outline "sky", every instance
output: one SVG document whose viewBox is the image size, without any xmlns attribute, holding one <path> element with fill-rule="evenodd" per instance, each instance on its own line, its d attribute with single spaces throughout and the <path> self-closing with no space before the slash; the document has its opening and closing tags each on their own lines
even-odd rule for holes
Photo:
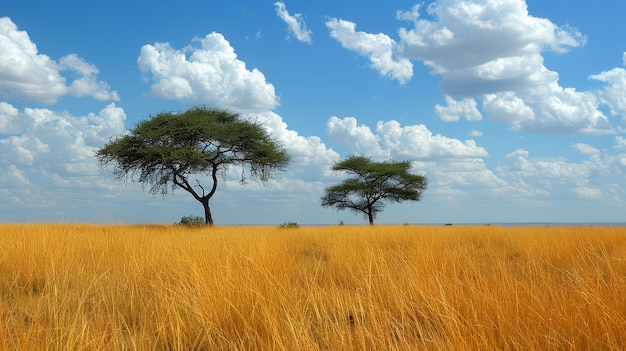
<svg viewBox="0 0 626 351">
<path fill-rule="evenodd" d="M 202 206 L 183 190 L 176 189 L 166 196 L 153 196 L 138 183 L 116 181 L 110 168 L 101 168 L 93 154 L 113 137 L 122 135 L 141 121 L 163 111 L 181 111 L 201 105 L 232 111 L 247 119 L 259 121 L 292 154 L 291 168 L 266 183 L 239 184 L 240 170 L 231 167 L 219 181 L 211 206 L 216 225 L 278 224 L 289 222 L 314 225 L 367 223 L 364 216 L 319 206 L 325 188 L 345 180 L 346 175 L 329 171 L 333 164 L 353 154 L 380 160 L 411 160 L 413 173 L 425 175 L 429 184 L 420 201 L 388 204 L 376 219 L 376 223 L 516 223 L 534 222 L 583 223 L 626 222 L 626 20 L 626 2 L 609 0 L 585 1 L 500 0 L 378 1 L 363 2 L 286 0 L 282 1 L 233 0 L 201 1 L 53 1 L 23 0 L 4 3 L 0 9 L 0 222 L 173 223 L 188 215 L 203 215 Z M 206 184 L 203 174 L 193 177 Z"/>
</svg>

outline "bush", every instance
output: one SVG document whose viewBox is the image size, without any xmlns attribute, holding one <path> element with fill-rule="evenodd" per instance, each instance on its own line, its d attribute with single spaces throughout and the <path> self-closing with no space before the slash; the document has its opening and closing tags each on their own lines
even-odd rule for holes
<svg viewBox="0 0 626 351">
<path fill-rule="evenodd" d="M 292 229 L 299 228 L 299 227 L 298 223 L 294 222 L 288 222 L 286 223 L 281 224 L 277 227 L 280 229 Z"/>
<path fill-rule="evenodd" d="M 178 224 L 186 226 L 204 226 L 205 224 L 205 220 L 204 218 L 200 216 L 191 215 L 189 216 L 183 216 Z"/>
</svg>

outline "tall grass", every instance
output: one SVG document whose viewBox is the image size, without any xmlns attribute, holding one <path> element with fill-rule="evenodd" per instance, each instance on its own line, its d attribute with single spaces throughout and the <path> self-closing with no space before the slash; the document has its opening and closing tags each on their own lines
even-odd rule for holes
<svg viewBox="0 0 626 351">
<path fill-rule="evenodd" d="M 594 227 L 515 228 L 494 226 L 434 227 L 421 226 L 327 227 L 302 227 L 288 231 L 270 227 L 218 227 L 202 229 L 170 226 L 0 225 L 0 349 L 5 350 L 589 350 L 620 350 L 626 345 L 626 228 Z"/>
</svg>

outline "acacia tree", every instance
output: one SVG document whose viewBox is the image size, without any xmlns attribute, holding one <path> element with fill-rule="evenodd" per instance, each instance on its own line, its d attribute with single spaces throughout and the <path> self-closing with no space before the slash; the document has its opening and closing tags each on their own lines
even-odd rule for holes
<svg viewBox="0 0 626 351">
<path fill-rule="evenodd" d="M 219 172 L 225 172 L 230 165 L 242 166 L 241 183 L 249 179 L 264 182 L 274 177 L 276 172 L 284 169 L 289 165 L 290 157 L 275 139 L 271 137 L 259 123 L 243 120 L 238 115 L 227 111 L 202 107 L 194 107 L 182 113 L 170 112 L 161 113 L 141 122 L 126 135 L 113 139 L 97 152 L 96 156 L 102 168 L 111 163 L 114 167 L 113 173 L 118 180 L 136 180 L 143 185 L 149 185 L 151 194 L 161 194 L 165 196 L 170 189 L 181 188 L 188 192 L 203 205 L 206 225 L 214 225 L 210 205 L 210 200 L 217 190 Z M 197 178 L 194 183 L 190 178 L 194 175 L 210 175 L 209 185 L 205 187 Z"/>
<path fill-rule="evenodd" d="M 427 180 L 425 176 L 411 174 L 409 170 L 411 165 L 409 161 L 398 161 L 376 162 L 367 157 L 359 156 L 352 156 L 332 166 L 331 171 L 345 171 L 353 176 L 339 184 L 325 189 L 325 194 L 321 199 L 321 206 L 326 207 L 333 207 L 339 210 L 348 209 L 363 214 L 368 218 L 370 226 L 374 224 L 374 219 L 377 213 L 384 209 L 384 201 L 399 202 L 410 200 L 419 202 L 422 192 L 427 188 Z"/>
</svg>

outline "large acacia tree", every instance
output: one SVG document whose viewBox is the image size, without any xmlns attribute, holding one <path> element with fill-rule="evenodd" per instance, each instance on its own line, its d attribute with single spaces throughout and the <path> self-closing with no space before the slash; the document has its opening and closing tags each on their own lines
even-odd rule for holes
<svg viewBox="0 0 626 351">
<path fill-rule="evenodd" d="M 175 112 L 161 113 L 141 122 L 127 134 L 113 139 L 97 152 L 96 156 L 102 167 L 110 164 L 114 166 L 113 172 L 118 180 L 135 180 L 144 185 L 149 185 L 151 194 L 167 194 L 170 188 L 181 188 L 188 192 L 203 205 L 206 225 L 214 225 L 210 205 L 210 200 L 217 190 L 218 180 L 218 173 L 226 171 L 230 165 L 242 166 L 241 181 L 245 182 L 248 178 L 264 182 L 274 177 L 276 172 L 285 169 L 289 164 L 290 156 L 272 136 L 258 123 L 242 119 L 236 114 L 227 111 L 202 107 L 195 107 L 181 113 Z M 190 177 L 204 175 L 210 178 L 207 186 L 199 180 Z"/>
<path fill-rule="evenodd" d="M 348 209 L 364 215 L 368 220 L 370 225 L 374 225 L 374 219 L 377 213 L 383 210 L 385 201 L 393 202 L 414 201 L 419 201 L 422 193 L 427 188 L 427 180 L 425 176 L 412 174 L 409 171 L 411 165 L 409 161 L 398 161 L 374 162 L 370 158 L 361 156 L 352 156 L 335 164 L 331 169 L 335 171 L 343 171 L 348 173 L 352 176 L 337 185 L 326 188 L 324 195 L 321 199 L 321 206 L 326 207 L 333 207 L 339 210 Z"/>
</svg>

